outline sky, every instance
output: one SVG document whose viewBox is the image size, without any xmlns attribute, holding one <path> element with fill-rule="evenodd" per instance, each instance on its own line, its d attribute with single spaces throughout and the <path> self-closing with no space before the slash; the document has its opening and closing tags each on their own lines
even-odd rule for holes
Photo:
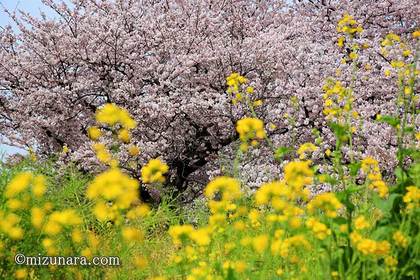
<svg viewBox="0 0 420 280">
<path fill-rule="evenodd" d="M 41 10 L 48 16 L 53 16 L 53 11 L 47 7 L 43 6 L 41 0 L 0 0 L 0 26 L 4 26 L 10 23 L 13 26 L 12 22 L 4 11 L 4 7 L 5 8 L 12 11 L 24 10 L 35 16 L 39 16 Z M 0 144 L 0 160 L 6 155 L 17 153 L 21 153 L 25 155 L 26 151 L 10 146 Z"/>
<path fill-rule="evenodd" d="M 1 9 L 0 14 L 0 26 L 3 26 L 11 22 L 4 10 L 3 6 L 9 10 L 14 11 L 14 10 L 18 11 L 20 9 L 28 12 L 35 16 L 38 15 L 39 17 L 41 11 L 45 12 L 48 15 L 52 15 L 52 11 L 48 8 L 43 5 L 41 1 L 42 0 L 0 0 L 1 6 L 0 4 Z"/>
</svg>

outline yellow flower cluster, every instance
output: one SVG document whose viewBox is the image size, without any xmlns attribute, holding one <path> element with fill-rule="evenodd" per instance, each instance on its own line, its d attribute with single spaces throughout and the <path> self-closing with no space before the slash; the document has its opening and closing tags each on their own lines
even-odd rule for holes
<svg viewBox="0 0 420 280">
<path fill-rule="evenodd" d="M 252 245 L 255 251 L 259 254 L 265 253 L 264 252 L 268 246 L 269 242 L 269 238 L 268 235 L 264 234 L 262 234 L 253 238 L 252 243 Z"/>
<path fill-rule="evenodd" d="M 304 159 L 305 159 L 308 153 L 314 152 L 318 150 L 319 148 L 312 143 L 308 142 L 303 144 L 298 148 L 297 153 L 299 155 L 299 159 L 303 160 Z"/>
<path fill-rule="evenodd" d="M 5 213 L 2 211 L 0 211 L 0 231 L 14 240 L 19 240 L 23 238 L 24 233 L 23 229 L 19 225 L 20 220 L 21 222 L 21 218 L 17 215 L 13 213 Z"/>
<path fill-rule="evenodd" d="M 140 229 L 132 227 L 125 227 L 123 228 L 122 229 L 122 235 L 123 239 L 129 242 L 138 242 L 143 240 L 144 236 L 144 234 Z"/>
<path fill-rule="evenodd" d="M 201 229 L 196 229 L 191 225 L 175 225 L 170 228 L 168 232 L 169 234 L 172 238 L 172 240 L 175 245 L 180 245 L 186 242 L 188 239 L 194 241 L 197 245 L 202 246 L 206 246 L 210 243 L 211 239 L 210 238 L 210 234 L 209 230 L 205 228 Z"/>
<path fill-rule="evenodd" d="M 74 209 L 65 209 L 67 210 L 59 211 L 54 211 L 49 217 L 45 225 L 44 231 L 49 235 L 55 235 L 61 232 L 63 227 L 69 226 L 73 226 L 81 224 L 82 220 L 81 219 Z"/>
<path fill-rule="evenodd" d="M 96 156 L 100 162 L 111 165 L 111 166 L 115 167 L 118 165 L 118 161 L 112 157 L 112 155 L 104 144 L 100 143 L 94 143 L 92 146 L 92 147 L 96 154 Z"/>
<path fill-rule="evenodd" d="M 420 208 L 420 190 L 418 187 L 414 186 L 410 186 L 406 188 L 407 191 L 403 198 L 403 200 L 406 204 L 407 205 L 406 208 L 408 211 L 411 211 L 415 209 Z"/>
<path fill-rule="evenodd" d="M 128 153 L 129 155 L 134 157 L 135 156 L 139 155 L 140 154 L 140 150 L 137 146 L 133 145 L 130 145 L 128 148 Z"/>
<path fill-rule="evenodd" d="M 167 173 L 169 169 L 168 165 L 163 162 L 159 159 L 151 159 L 141 170 L 142 182 L 146 184 L 155 183 L 164 183 L 165 179 L 164 174 L 166 174 Z"/>
<path fill-rule="evenodd" d="M 127 218 L 132 220 L 138 217 L 144 217 L 150 210 L 146 205 L 142 205 L 132 208 L 132 205 L 139 201 L 139 182 L 123 172 L 118 168 L 119 162 L 103 143 L 98 142 L 93 144 L 93 148 L 99 161 L 108 164 L 110 168 L 95 177 L 88 187 L 86 192 L 88 198 L 94 201 L 93 213 L 100 222 L 113 221 L 119 225 L 124 219 L 122 214 L 125 212 Z M 111 126 L 111 131 L 114 126 L 119 125 L 116 138 L 123 143 L 129 143 L 131 140 L 130 130 L 136 128 L 136 123 L 125 109 L 119 107 L 114 104 L 106 104 L 96 112 L 96 119 L 100 124 Z M 152 160 L 141 170 L 144 183 L 164 181 L 163 174 L 168 171 L 168 167 L 157 160 Z M 122 230 L 122 235 L 127 241 L 141 239 L 138 230 L 134 228 L 127 227 Z M 89 137 L 93 140 L 98 140 L 102 134 L 100 129 L 96 127 L 90 127 L 88 131 Z M 140 151 L 138 147 L 134 145 L 128 145 L 128 154 L 131 156 L 137 156 Z"/>
<path fill-rule="evenodd" d="M 401 40 L 401 38 L 397 35 L 393 33 L 390 33 L 386 35 L 385 39 L 381 42 L 381 46 L 383 47 L 388 46 L 392 46 L 396 43 L 399 43 Z"/>
<path fill-rule="evenodd" d="M 72 208 L 63 209 L 54 211 L 54 205 L 48 201 L 49 196 L 43 196 L 46 192 L 46 178 L 42 175 L 36 175 L 31 172 L 24 171 L 13 177 L 2 193 L 6 206 L 5 211 L 0 210 L 0 245 L 2 257 L 5 256 L 5 249 L 10 250 L 11 254 L 15 254 L 18 247 L 15 242 L 18 240 L 25 240 L 19 242 L 24 246 L 39 246 L 38 251 L 41 254 L 45 249 L 46 254 L 52 256 L 56 256 L 60 254 L 60 249 L 66 254 L 82 254 L 82 251 L 78 251 L 74 244 L 82 242 L 83 236 L 79 229 L 82 223 L 82 219 L 76 209 Z M 28 271 L 24 269 L 16 269 L 15 276 L 23 279 L 28 275 Z"/>
<path fill-rule="evenodd" d="M 302 188 L 313 183 L 314 171 L 309 166 L 313 163 L 309 160 L 305 161 L 293 161 L 288 163 L 284 168 L 284 178 L 288 186 L 292 187 L 293 191 L 295 191 L 296 195 L 306 197 L 309 195 L 308 191 Z"/>
<path fill-rule="evenodd" d="M 255 202 L 259 205 L 268 205 L 270 201 L 275 209 L 281 209 L 280 204 L 282 204 L 282 197 L 290 197 L 290 190 L 283 181 L 273 181 L 275 182 L 266 183 L 260 186 L 258 190 L 255 193 Z"/>
<path fill-rule="evenodd" d="M 279 255 L 284 258 L 289 256 L 291 249 L 296 248 L 296 249 L 301 248 L 305 250 L 310 250 L 312 246 L 310 244 L 307 240 L 304 235 L 300 234 L 284 239 L 285 240 L 279 239 L 274 240 L 271 246 L 271 251 L 273 255 Z"/>
<path fill-rule="evenodd" d="M 345 52 L 351 62 L 358 58 L 358 52 L 360 48 L 360 45 L 356 43 L 352 44 L 352 39 L 358 34 L 362 33 L 363 29 L 361 25 L 357 23 L 357 22 L 353 17 L 346 13 L 339 21 L 337 27 L 338 32 L 345 35 L 338 37 L 337 43 L 338 47 L 343 48 L 347 44 L 351 51 L 350 53 Z M 342 58 L 342 63 L 347 63 L 348 60 L 346 58 Z M 348 40 L 346 39 L 346 35 L 349 36 Z M 366 45 L 362 45 L 362 47 L 366 48 L 369 46 L 363 47 Z"/>
<path fill-rule="evenodd" d="M 136 121 L 132 119 L 130 115 L 126 109 L 118 107 L 118 106 L 112 103 L 107 103 L 101 108 L 97 111 L 96 115 L 96 119 L 99 123 L 110 126 L 114 126 L 118 124 L 127 129 L 132 129 L 137 126 Z"/>
<path fill-rule="evenodd" d="M 93 126 L 88 128 L 88 135 L 91 140 L 95 141 L 99 139 L 102 135 L 102 134 L 101 130 L 97 127 L 95 126 Z"/>
<path fill-rule="evenodd" d="M 122 143 L 128 144 L 131 140 L 131 130 L 135 128 L 137 124 L 135 120 L 130 115 L 127 110 L 111 103 L 107 103 L 101 108 L 96 111 L 96 121 L 101 125 L 105 125 L 109 126 L 110 130 L 115 137 L 114 140 L 118 140 Z M 92 147 L 99 161 L 112 167 L 115 168 L 119 165 L 119 161 L 117 159 L 104 143 L 97 143 L 92 144 Z M 87 131 L 89 138 L 94 141 L 98 141 L 103 135 L 101 128 L 94 126 L 90 126 Z M 138 155 L 140 151 L 135 145 L 128 145 L 128 154 L 133 157 Z"/>
<path fill-rule="evenodd" d="M 247 151 L 249 145 L 249 141 L 251 141 L 251 145 L 255 147 L 258 143 L 258 140 L 264 139 L 266 135 L 264 128 L 264 124 L 262 120 L 255 118 L 251 118 L 247 117 L 242 119 L 238 121 L 236 125 L 236 129 L 239 134 L 240 139 L 242 143 L 241 148 L 242 151 Z"/>
<path fill-rule="evenodd" d="M 370 225 L 364 216 L 358 216 L 354 221 L 354 228 L 357 230 L 361 230 L 365 229 L 370 228 Z"/>
<path fill-rule="evenodd" d="M 391 271 L 395 271 L 396 267 L 398 264 L 398 260 L 395 258 L 391 256 L 386 256 L 388 257 L 385 257 L 384 261 L 387 267 L 390 268 Z"/>
<path fill-rule="evenodd" d="M 282 222 L 287 222 L 293 228 L 299 228 L 301 224 L 300 218 L 297 218 L 304 214 L 304 210 L 299 207 L 296 203 L 298 199 L 302 197 L 307 198 L 307 193 L 301 190 L 296 191 L 289 186 L 283 181 L 275 181 L 268 183 L 264 184 L 256 191 L 255 196 L 255 201 L 258 206 L 263 205 L 271 205 L 276 212 L 266 215 L 266 221 L 271 223 Z"/>
<path fill-rule="evenodd" d="M 222 176 L 216 178 L 209 183 L 205 189 L 204 193 L 206 197 L 210 199 L 214 199 L 216 195 L 220 195 L 220 199 L 223 201 L 231 201 L 240 197 L 241 195 L 240 185 L 239 181 L 230 177 Z"/>
<path fill-rule="evenodd" d="M 108 220 L 114 220 L 119 216 L 115 214 L 116 209 L 128 209 L 132 203 L 138 200 L 138 189 L 139 185 L 137 181 L 116 168 L 112 168 L 98 175 L 94 179 L 89 185 L 87 189 L 87 196 L 88 198 L 96 201 L 95 212 L 97 218 L 102 221 Z M 112 204 L 108 203 L 112 201 Z"/>
<path fill-rule="evenodd" d="M 402 57 L 403 60 L 409 57 L 412 53 L 412 52 L 405 43 L 402 42 L 400 37 L 394 33 L 390 33 L 382 40 L 381 45 L 380 53 L 385 57 L 389 57 L 389 48 L 391 48 L 395 45 L 398 44 L 401 51 Z M 394 68 L 403 68 L 405 65 L 404 61 L 398 60 L 393 60 L 390 65 Z"/>
<path fill-rule="evenodd" d="M 346 13 L 343 16 L 339 21 L 337 27 L 337 31 L 340 33 L 344 33 L 353 36 L 358 33 L 362 33 L 363 29 L 361 25 L 350 15 Z"/>
<path fill-rule="evenodd" d="M 232 103 L 235 104 L 242 101 L 244 97 L 242 91 L 242 86 L 243 86 L 248 83 L 248 81 L 245 77 L 240 75 L 239 73 L 234 72 L 226 78 L 226 83 L 228 87 L 227 92 L 228 93 L 234 95 L 234 98 L 232 99 Z M 254 93 L 254 88 L 251 86 L 247 86 L 245 90 L 245 94 L 250 94 Z"/>
<path fill-rule="evenodd" d="M 247 83 L 248 81 L 245 77 L 236 72 L 232 72 L 226 79 L 226 83 L 229 88 L 227 89 L 228 93 L 235 93 L 239 91 L 241 85 Z"/>
<path fill-rule="evenodd" d="M 324 224 L 318 221 L 317 219 L 313 218 L 309 218 L 307 222 L 306 221 L 306 226 L 314 232 L 315 237 L 321 240 L 323 240 L 328 237 L 327 236 L 331 235 L 331 230 Z"/>
<path fill-rule="evenodd" d="M 369 188 L 378 192 L 378 193 L 381 198 L 385 198 L 388 194 L 389 190 L 388 191 L 388 187 L 386 184 L 382 179 L 382 177 L 377 160 L 376 160 L 371 157 L 367 157 L 361 161 L 361 169 L 367 174 L 367 178 L 369 182 Z"/>
<path fill-rule="evenodd" d="M 119 140 L 120 140 L 124 143 L 129 143 L 131 139 L 131 135 L 129 130 L 124 128 L 123 128 L 118 131 L 118 136 L 117 136 Z"/>
<path fill-rule="evenodd" d="M 407 248 L 409 243 L 407 237 L 406 238 L 402 232 L 398 230 L 393 235 L 393 239 L 397 245 L 403 248 Z"/>
<path fill-rule="evenodd" d="M 356 232 L 353 232 L 350 234 L 350 238 L 353 244 L 359 252 L 360 252 L 364 255 L 368 255 L 385 256 L 389 254 L 391 247 L 390 243 L 387 241 L 376 241 L 371 239 L 365 238 L 363 238 L 360 234 Z"/>
<path fill-rule="evenodd" d="M 12 179 L 11 181 L 7 186 L 4 194 L 6 198 L 11 198 L 15 197 L 24 191 L 32 184 L 32 192 L 35 197 L 40 197 L 44 194 L 46 190 L 45 179 L 42 175 L 35 176 L 29 172 L 22 172 Z"/>
<path fill-rule="evenodd" d="M 329 192 L 325 192 L 320 194 L 316 196 L 308 203 L 307 208 L 310 213 L 314 213 L 317 209 L 324 211 L 326 216 L 329 217 L 333 218 L 337 216 L 337 211 L 343 206 L 334 193 Z"/>
<path fill-rule="evenodd" d="M 27 171 L 19 173 L 14 177 L 12 179 L 5 188 L 3 194 L 5 199 L 4 204 L 6 207 L 5 211 L 0 210 L 0 231 L 13 240 L 21 240 L 24 236 L 24 230 L 20 224 L 22 218 L 21 214 L 25 215 L 26 210 L 30 209 L 32 203 L 40 199 L 46 193 L 46 180 L 44 176 L 40 175 L 35 175 Z M 40 213 L 35 206 L 31 211 L 33 217 L 32 222 L 36 228 L 40 229 Z"/>
<path fill-rule="evenodd" d="M 349 116 L 357 119 L 358 113 L 352 110 L 352 106 L 354 99 L 351 90 L 343 86 L 340 81 L 336 81 L 332 79 L 327 79 L 326 83 L 323 86 L 323 91 L 325 92 L 323 96 L 324 102 L 324 108 L 323 112 L 326 117 L 328 121 L 337 120 L 340 124 L 344 124 Z"/>
</svg>

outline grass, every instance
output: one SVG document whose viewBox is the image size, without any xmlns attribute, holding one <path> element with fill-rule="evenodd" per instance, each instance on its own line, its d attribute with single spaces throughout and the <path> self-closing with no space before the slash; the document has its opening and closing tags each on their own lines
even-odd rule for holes
<svg viewBox="0 0 420 280">
<path fill-rule="evenodd" d="M 111 224 L 101 223 L 96 220 L 92 213 L 92 202 L 87 199 L 85 195 L 86 188 L 92 176 L 81 173 L 73 165 L 62 169 L 55 166 L 54 161 L 33 162 L 27 158 L 17 165 L 8 167 L 5 163 L 0 163 L 0 193 L 2 193 L 10 180 L 22 171 L 31 171 L 36 174 L 44 174 L 47 179 L 48 190 L 42 200 L 52 202 L 55 206 L 54 210 L 61 210 L 71 208 L 77 209 L 83 221 L 81 228 L 95 232 L 101 238 L 101 244 L 105 245 L 101 250 L 101 254 L 115 255 L 118 250 L 122 265 L 117 268 L 113 267 L 101 269 L 100 275 L 106 279 L 144 279 L 148 276 L 160 274 L 168 261 L 168 256 L 173 249 L 172 242 L 166 231 L 172 225 L 185 222 L 192 216 L 186 208 L 177 207 L 174 201 L 164 198 L 160 204 L 146 217 L 136 222 L 135 226 L 140 227 L 146 232 L 145 241 L 140 244 L 126 248 L 122 248 L 120 235 L 114 229 Z M 149 257 L 149 265 L 143 270 L 134 270 L 131 264 L 134 255 L 143 255 Z M 98 272 L 90 276 L 93 269 L 89 268 L 77 267 L 84 279 L 96 279 Z M 44 251 L 38 240 L 25 241 L 25 243 L 31 243 L 33 252 L 43 254 Z M 51 271 L 45 268 L 35 267 L 35 269 L 45 272 L 41 274 L 41 280 L 50 278 Z M 205 210 L 196 212 L 198 216 L 193 215 L 197 220 L 205 219 Z M 6 279 L 13 278 L 13 274 L 7 274 L 12 271 L 6 271 L 3 275 Z M 4 209 L 5 200 L 2 195 L 2 205 L 0 209 Z M 20 250 L 25 248 L 17 245 Z"/>
</svg>

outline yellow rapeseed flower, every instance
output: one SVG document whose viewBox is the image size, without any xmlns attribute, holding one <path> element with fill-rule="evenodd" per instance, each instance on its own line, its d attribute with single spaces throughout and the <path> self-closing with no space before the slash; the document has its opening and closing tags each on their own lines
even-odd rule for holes
<svg viewBox="0 0 420 280">
<path fill-rule="evenodd" d="M 239 73 L 234 72 L 226 78 L 226 83 L 228 87 L 227 92 L 232 94 L 236 94 L 239 92 L 240 88 L 240 86 L 248 82 L 248 81 L 245 77 L 240 75 Z M 247 93 L 249 91 L 252 91 L 248 93 L 253 93 L 253 89 L 247 89 Z"/>
<path fill-rule="evenodd" d="M 72 231 L 71 236 L 73 242 L 77 243 L 81 243 L 83 240 L 83 236 L 81 231 L 77 229 L 76 229 Z"/>
<path fill-rule="evenodd" d="M 46 185 L 46 178 L 42 175 L 38 175 L 34 177 L 32 188 L 32 193 L 33 191 L 34 196 L 38 198 L 43 196 L 45 193 L 47 188 Z"/>
<path fill-rule="evenodd" d="M 264 125 L 262 120 L 255 118 L 251 118 L 247 117 L 242 119 L 238 121 L 236 125 L 236 129 L 239 134 L 240 140 L 244 143 L 242 144 L 246 144 L 251 140 L 260 140 L 264 138 L 266 134 L 264 129 Z"/>
<path fill-rule="evenodd" d="M 70 150 L 67 145 L 64 145 L 62 151 L 63 154 L 67 154 Z"/>
<path fill-rule="evenodd" d="M 134 129 L 137 125 L 136 120 L 132 119 L 130 115 L 126 109 L 118 107 L 118 106 L 112 103 L 107 103 L 101 108 L 97 110 L 96 115 L 96 119 L 99 123 L 108 125 L 113 126 L 119 124 L 123 127 L 127 129 Z"/>
<path fill-rule="evenodd" d="M 173 242 L 175 245 L 179 245 L 183 242 L 187 240 L 190 234 L 191 233 L 195 230 L 194 229 L 192 225 L 174 225 L 176 226 L 171 226 L 168 231 L 168 233 L 172 238 Z"/>
<path fill-rule="evenodd" d="M 337 216 L 337 212 L 342 206 L 341 202 L 338 200 L 334 193 L 330 192 L 326 192 L 320 194 L 316 196 L 308 203 L 307 208 L 310 213 L 314 213 L 316 209 L 324 210 L 327 217 L 331 217 L 333 218 Z"/>
<path fill-rule="evenodd" d="M 395 258 L 391 256 L 386 256 L 388 257 L 385 257 L 384 261 L 386 265 L 387 266 L 393 268 L 395 268 L 398 264 L 398 260 Z"/>
<path fill-rule="evenodd" d="M 356 52 L 352 52 L 349 54 L 349 58 L 352 60 L 356 60 L 358 58 L 358 54 Z"/>
<path fill-rule="evenodd" d="M 21 200 L 17 199 L 9 199 L 6 203 L 7 208 L 12 209 L 10 210 L 15 210 L 22 209 L 24 206 L 23 202 Z"/>
<path fill-rule="evenodd" d="M 94 200 L 102 199 L 106 201 L 114 201 L 117 207 L 121 209 L 126 209 L 134 202 L 138 199 L 138 190 L 139 184 L 137 180 L 131 178 L 120 170 L 116 168 L 112 168 L 95 177 L 93 181 L 88 185 L 87 190 L 87 198 Z"/>
<path fill-rule="evenodd" d="M 151 159 L 141 170 L 142 182 L 145 183 L 164 183 L 165 179 L 164 175 L 168 172 L 169 168 L 167 164 L 163 162 L 159 159 Z"/>
<path fill-rule="evenodd" d="M 15 278 L 18 279 L 23 279 L 27 278 L 28 274 L 27 269 L 25 268 L 20 268 L 16 270 L 15 274 Z"/>
<path fill-rule="evenodd" d="M 397 230 L 393 235 L 393 239 L 396 243 L 399 246 L 403 248 L 407 248 L 408 246 L 408 240 L 401 231 Z"/>
<path fill-rule="evenodd" d="M 143 232 L 139 229 L 132 227 L 124 227 L 122 230 L 122 236 L 124 240 L 131 242 L 138 242 L 143 240 L 144 236 Z"/>
<path fill-rule="evenodd" d="M 369 223 L 363 215 L 359 216 L 354 220 L 354 226 L 356 230 L 361 230 L 365 229 L 370 228 L 370 224 Z"/>
<path fill-rule="evenodd" d="M 254 249 L 257 253 L 261 254 L 265 251 L 268 246 L 268 244 L 269 240 L 268 235 L 262 234 L 264 235 L 260 235 L 254 238 L 253 239 L 252 244 Z"/>
<path fill-rule="evenodd" d="M 99 161 L 108 164 L 110 164 L 112 160 L 112 156 L 111 154 L 103 143 L 96 143 L 92 145 L 92 147 L 94 150 Z"/>
<path fill-rule="evenodd" d="M 344 36 L 340 36 L 337 41 L 337 45 L 341 48 L 343 47 L 345 42 L 345 38 Z"/>
<path fill-rule="evenodd" d="M 289 196 L 291 191 L 290 190 L 283 181 L 276 181 L 272 182 L 261 185 L 255 193 L 255 200 L 258 206 L 259 205 L 267 205 L 270 201 L 275 199 L 276 197 L 285 196 Z M 277 202 L 273 202 L 274 205 Z"/>
<path fill-rule="evenodd" d="M 407 206 L 407 210 L 410 211 L 420 207 L 420 189 L 415 186 L 410 186 L 406 188 L 407 191 L 403 198 L 403 200 L 406 204 Z"/>
<path fill-rule="evenodd" d="M 135 156 L 139 155 L 140 151 L 140 150 L 137 146 L 133 145 L 130 145 L 128 148 L 128 154 L 131 156 Z"/>
<path fill-rule="evenodd" d="M 357 21 L 350 15 L 346 13 L 343 16 L 339 21 L 337 25 L 337 31 L 341 33 L 345 33 L 350 35 L 353 36 L 358 33 L 362 33 L 363 29 L 361 25 L 357 23 Z"/>
<path fill-rule="evenodd" d="M 6 198 L 9 198 L 14 197 L 23 191 L 28 187 L 31 182 L 32 178 L 33 180 L 33 175 L 29 172 L 22 172 L 14 177 L 6 187 L 5 193 L 4 194 Z"/>
<path fill-rule="evenodd" d="M 331 235 L 331 230 L 324 224 L 318 221 L 317 219 L 313 218 L 309 218 L 307 222 L 306 221 L 306 226 L 314 232 L 315 237 L 321 240 L 324 240 L 327 236 Z"/>
<path fill-rule="evenodd" d="M 88 135 L 90 139 L 95 141 L 99 139 L 100 138 L 102 134 L 101 130 L 97 127 L 95 126 L 93 126 L 88 128 Z"/>
<path fill-rule="evenodd" d="M 42 225 L 44 219 L 45 213 L 43 209 L 38 207 L 33 207 L 31 210 L 31 222 L 34 227 L 38 229 L 40 229 Z"/>
<path fill-rule="evenodd" d="M 298 148 L 297 153 L 299 155 L 299 159 L 301 159 L 302 160 L 306 158 L 306 154 L 309 153 L 313 152 L 318 150 L 319 148 L 312 143 L 311 143 L 308 142 L 303 144 Z"/>
<path fill-rule="evenodd" d="M 126 215 L 127 218 L 132 220 L 136 218 L 142 217 L 146 217 L 150 212 L 151 211 L 149 206 L 146 204 L 142 204 L 138 206 L 129 210 Z"/>
<path fill-rule="evenodd" d="M 208 183 L 204 191 L 206 198 L 213 199 L 216 194 L 221 194 L 221 199 L 224 201 L 231 201 L 240 197 L 241 195 L 240 185 L 239 181 L 233 178 L 225 176 L 221 176 L 216 178 Z"/>
<path fill-rule="evenodd" d="M 305 161 L 294 161 L 287 163 L 284 169 L 284 176 L 286 183 L 290 186 L 296 191 L 301 191 L 301 188 L 307 185 L 312 184 L 313 180 L 314 173 L 310 166 L 312 162 L 309 160 Z"/>
<path fill-rule="evenodd" d="M 118 139 L 125 143 L 129 143 L 131 139 L 131 137 L 130 133 L 128 129 L 120 129 L 118 132 Z"/>
<path fill-rule="evenodd" d="M 260 100 L 256 100 L 253 102 L 253 106 L 256 107 L 261 106 L 263 103 L 263 101 L 259 99 Z"/>
<path fill-rule="evenodd" d="M 209 244 L 211 240 L 210 238 L 209 231 L 208 229 L 202 228 L 204 229 L 199 229 L 192 231 L 189 235 L 191 239 L 199 245 L 201 246 L 205 246 Z"/>
<path fill-rule="evenodd" d="M 142 269 L 146 268 L 148 264 L 148 259 L 143 256 L 135 256 L 134 260 L 133 262 L 136 267 L 137 268 Z"/>
</svg>

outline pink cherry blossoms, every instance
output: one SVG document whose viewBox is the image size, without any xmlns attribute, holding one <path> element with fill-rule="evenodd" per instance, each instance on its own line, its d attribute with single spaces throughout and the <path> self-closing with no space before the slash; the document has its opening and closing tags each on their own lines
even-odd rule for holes
<svg viewBox="0 0 420 280">
<path fill-rule="evenodd" d="M 391 67 L 391 58 L 384 56 L 380 48 L 386 34 L 393 32 L 415 47 L 415 41 L 409 36 L 418 26 L 419 5 L 416 0 L 388 1 L 327 1 L 173 0 L 164 1 L 134 0 L 73 0 L 70 6 L 55 0 L 44 0 L 45 4 L 57 12 L 56 19 L 32 17 L 28 14 L 12 15 L 20 30 L 16 33 L 8 26 L 1 27 L 0 34 L 0 132 L 16 145 L 34 148 L 40 156 L 60 152 L 65 144 L 71 151 L 63 160 L 76 162 L 82 168 L 91 169 L 95 160 L 86 129 L 93 124 L 95 110 L 105 103 L 114 103 L 128 110 L 139 124 L 132 132 L 133 140 L 141 149 L 139 162 L 144 165 L 151 158 L 161 157 L 168 163 L 171 176 L 168 184 L 181 192 L 195 185 L 202 186 L 214 175 L 219 173 L 224 161 L 233 157 L 233 150 L 239 145 L 234 123 L 246 113 L 241 103 L 233 105 L 231 96 L 227 93 L 226 77 L 234 71 L 246 77 L 254 89 L 252 101 L 261 100 L 263 105 L 256 107 L 256 115 L 263 120 L 275 146 L 297 146 L 314 138 L 313 129 L 319 130 L 325 139 L 320 151 L 330 148 L 331 132 L 327 126 L 323 110 L 322 86 L 328 77 L 335 77 L 345 84 L 352 84 L 355 107 L 363 121 L 356 131 L 354 140 L 362 150 L 355 151 L 356 156 L 375 155 L 384 170 L 395 165 L 395 139 L 389 126 L 374 121 L 378 114 L 395 113 L 397 83 L 383 72 Z M 269 158 L 270 148 L 262 145 L 241 162 L 242 178 L 251 188 L 271 179 L 269 175 L 283 167 Z M 357 81 L 353 79 L 354 69 L 344 60 L 350 50 L 337 45 L 340 35 L 335 26 L 345 13 L 351 14 L 364 28 L 354 41 L 366 47 L 358 51 Z M 138 177 L 140 173 L 126 165 L 126 169 Z M 127 160 L 128 155 L 121 151 L 120 162 Z"/>
</svg>

